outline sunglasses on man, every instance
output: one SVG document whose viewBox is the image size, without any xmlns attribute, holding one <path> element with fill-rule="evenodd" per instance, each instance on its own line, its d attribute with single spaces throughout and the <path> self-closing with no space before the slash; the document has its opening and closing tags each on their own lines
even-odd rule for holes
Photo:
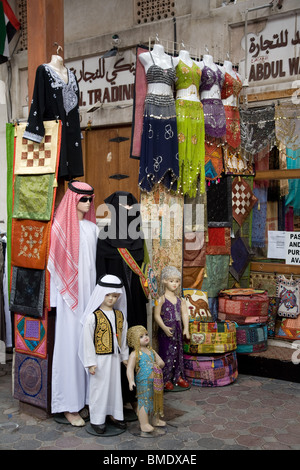
<svg viewBox="0 0 300 470">
<path fill-rule="evenodd" d="M 91 203 L 93 201 L 93 197 L 89 197 L 83 196 L 85 197 L 81 197 L 79 201 L 79 202 L 83 202 L 84 203 L 89 201 Z"/>
</svg>

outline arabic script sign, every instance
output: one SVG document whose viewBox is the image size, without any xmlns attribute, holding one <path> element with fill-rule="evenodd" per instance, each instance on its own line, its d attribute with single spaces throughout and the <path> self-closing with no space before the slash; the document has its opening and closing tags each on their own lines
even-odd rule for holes
<svg viewBox="0 0 300 470">
<path fill-rule="evenodd" d="M 300 73 L 300 28 L 295 27 L 295 16 L 283 20 L 281 19 L 270 20 L 267 24 L 265 29 L 259 35 L 248 34 L 247 38 L 248 58 L 249 56 L 247 75 L 248 75 L 249 85 L 262 81 L 271 80 L 275 81 L 279 80 L 284 81 L 294 78 Z"/>
<path fill-rule="evenodd" d="M 135 75 L 135 65 L 136 55 L 131 51 L 125 51 L 124 53 L 109 57 L 95 56 L 68 63 L 68 67 L 74 72 L 78 81 L 80 92 L 80 106 L 91 106 L 98 102 L 102 103 L 121 102 L 132 100 L 133 96 Z"/>
</svg>

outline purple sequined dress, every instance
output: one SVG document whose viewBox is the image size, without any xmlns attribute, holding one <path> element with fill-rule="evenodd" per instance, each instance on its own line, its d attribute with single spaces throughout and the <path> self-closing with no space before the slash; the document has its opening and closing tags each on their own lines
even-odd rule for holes
<svg viewBox="0 0 300 470">
<path fill-rule="evenodd" d="M 203 108 L 205 124 L 205 134 L 208 136 L 218 138 L 225 136 L 226 132 L 226 120 L 224 106 L 222 100 L 219 98 L 201 98 Z M 209 91 L 215 84 L 220 88 L 220 94 L 224 79 L 224 76 L 218 67 L 216 72 L 207 66 L 205 66 L 202 70 L 201 82 L 200 87 L 200 93 L 204 91 Z"/>
<path fill-rule="evenodd" d="M 183 360 L 183 340 L 181 314 L 181 301 L 178 297 L 176 304 L 174 304 L 166 298 L 163 304 L 161 311 L 161 317 L 165 325 L 172 328 L 173 332 L 173 336 L 168 338 L 160 327 L 158 333 L 159 349 L 159 354 L 165 363 L 163 370 L 164 385 L 169 381 L 176 383 L 181 376 L 185 380 Z"/>
</svg>

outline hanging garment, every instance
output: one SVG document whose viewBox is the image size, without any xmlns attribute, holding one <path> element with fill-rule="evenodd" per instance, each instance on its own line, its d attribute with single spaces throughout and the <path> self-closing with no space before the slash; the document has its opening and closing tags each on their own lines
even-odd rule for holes
<svg viewBox="0 0 300 470">
<path fill-rule="evenodd" d="M 267 107 L 253 108 L 245 110 L 240 109 L 241 139 L 241 147 L 245 154 L 255 155 L 262 150 L 270 151 L 275 144 L 275 110 L 274 106 L 265 106 Z"/>
<path fill-rule="evenodd" d="M 44 136 L 45 132 L 43 121 L 56 120 L 61 120 L 62 124 L 60 157 L 58 176 L 68 180 L 77 177 L 83 176 L 83 167 L 81 141 L 81 134 L 79 116 L 79 87 L 74 73 L 68 68 L 68 83 L 65 83 L 59 75 L 48 64 L 44 64 L 37 67 L 33 95 L 26 129 L 24 133 L 24 138 L 36 142 L 41 142 Z"/>
<path fill-rule="evenodd" d="M 163 95 L 148 93 L 145 99 L 143 129 L 141 147 L 139 178 L 139 185 L 142 191 L 152 191 L 154 184 L 161 183 L 169 189 L 177 190 L 177 182 L 179 175 L 177 130 L 175 102 L 172 94 L 168 95 Z M 150 53 L 153 63 L 146 72 L 147 83 L 152 84 L 161 83 L 172 87 L 175 81 L 176 75 L 172 60 L 172 67 L 164 69 L 155 64 L 152 54 Z"/>
<path fill-rule="evenodd" d="M 197 186 L 197 180 L 200 175 L 200 191 L 202 194 L 205 190 L 204 150 L 204 142 L 205 136 L 203 106 L 199 99 L 197 101 L 179 98 L 175 101 L 177 120 L 178 142 L 179 168 L 179 188 L 183 194 L 187 194 L 191 197 L 196 196 Z M 176 68 L 176 91 L 191 87 L 198 94 L 201 77 L 201 70 L 195 63 L 190 67 L 180 60 Z"/>
<path fill-rule="evenodd" d="M 203 105 L 203 109 L 205 122 L 205 134 L 211 137 L 221 137 L 225 136 L 226 132 L 226 121 L 224 107 L 221 98 L 206 98 L 201 100 Z M 209 91 L 216 84 L 221 90 L 224 80 L 224 76 L 218 67 L 217 72 L 206 66 L 202 69 L 202 75 L 200 87 L 200 93 L 203 91 Z"/>
<path fill-rule="evenodd" d="M 300 148 L 300 121 L 299 104 L 292 102 L 292 99 L 287 102 L 283 102 L 275 106 L 275 126 L 276 136 L 277 140 L 283 143 L 287 147 L 295 151 Z"/>
<path fill-rule="evenodd" d="M 240 115 L 239 110 L 237 106 L 224 105 L 224 108 L 226 120 L 226 140 L 229 146 L 235 149 L 239 147 L 241 142 L 240 129 Z M 231 75 L 225 71 L 225 76 L 224 81 L 221 92 L 221 100 L 226 99 L 233 95 L 237 99 L 242 89 L 242 83 L 239 77 L 235 78 Z"/>
</svg>

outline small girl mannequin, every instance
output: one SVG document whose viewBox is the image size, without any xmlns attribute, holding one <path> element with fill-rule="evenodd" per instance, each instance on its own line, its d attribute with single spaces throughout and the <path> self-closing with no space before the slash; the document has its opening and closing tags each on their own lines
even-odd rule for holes
<svg viewBox="0 0 300 470">
<path fill-rule="evenodd" d="M 159 327 L 158 335 L 159 347 L 159 353 L 165 363 L 165 367 L 163 371 L 165 389 L 172 392 L 174 385 L 185 389 L 189 388 L 189 384 L 184 377 L 183 354 L 183 334 L 189 340 L 189 316 L 185 299 L 181 299 L 177 296 L 176 291 L 180 286 L 181 278 L 180 272 L 173 266 L 167 266 L 162 270 L 161 281 L 165 293 L 159 299 L 154 311 L 154 318 Z"/>
<path fill-rule="evenodd" d="M 161 427 L 167 424 L 158 417 L 163 415 L 163 381 L 161 369 L 164 367 L 164 363 L 158 354 L 151 348 L 148 333 L 145 327 L 141 325 L 138 325 L 133 327 L 129 328 L 127 335 L 128 346 L 134 349 L 130 354 L 127 366 L 127 375 L 130 391 L 136 386 L 137 390 L 138 408 L 137 412 L 141 431 L 148 433 L 153 432 L 155 427 Z M 149 421 L 150 416 L 152 416 L 152 425 Z"/>
</svg>

